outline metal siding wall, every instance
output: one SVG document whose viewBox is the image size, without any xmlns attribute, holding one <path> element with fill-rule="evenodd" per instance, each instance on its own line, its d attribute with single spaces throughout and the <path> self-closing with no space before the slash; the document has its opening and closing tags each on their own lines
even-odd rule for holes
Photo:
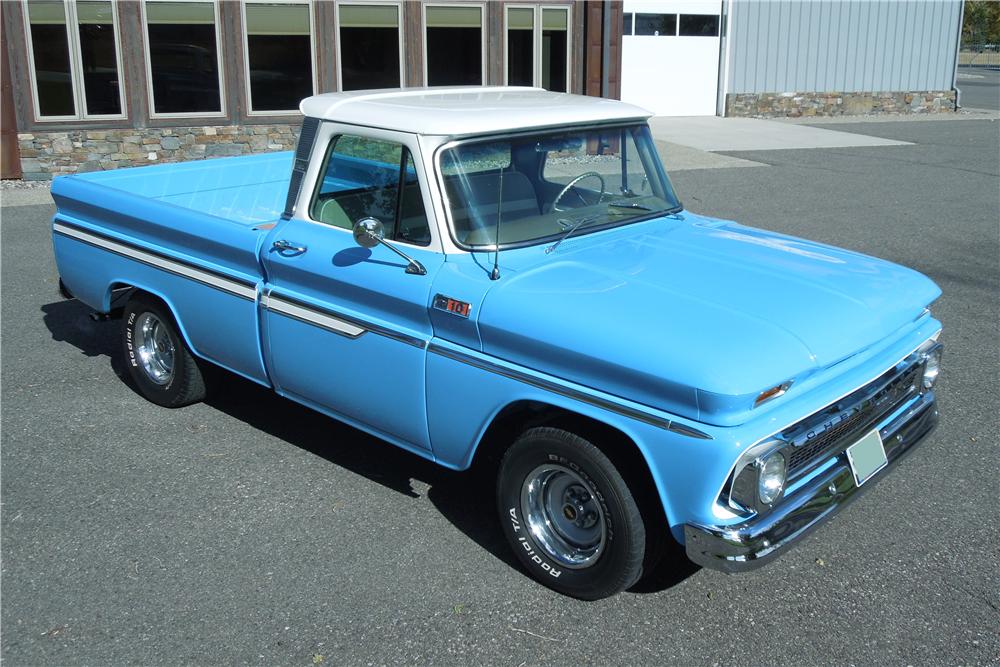
<svg viewBox="0 0 1000 667">
<path fill-rule="evenodd" d="M 946 90 L 951 89 L 962 4 L 957 0 L 733 0 L 728 93 L 803 92 L 863 92 Z"/>
</svg>

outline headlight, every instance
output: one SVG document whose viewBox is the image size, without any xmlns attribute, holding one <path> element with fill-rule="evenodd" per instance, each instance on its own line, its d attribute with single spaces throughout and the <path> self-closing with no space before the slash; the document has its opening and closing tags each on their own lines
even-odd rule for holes
<svg viewBox="0 0 1000 667">
<path fill-rule="evenodd" d="M 932 388 L 937 380 L 939 374 L 942 348 L 940 345 L 926 352 L 924 356 L 923 386 L 928 389 Z"/>
<path fill-rule="evenodd" d="M 758 470 L 758 496 L 762 504 L 770 505 L 779 497 L 784 487 L 786 476 L 786 464 L 785 457 L 779 452 L 775 452 L 757 462 Z"/>
<path fill-rule="evenodd" d="M 786 444 L 779 440 L 771 440 L 750 449 L 742 455 L 734 469 L 734 477 L 729 491 L 728 506 L 738 511 L 752 511 L 757 512 L 765 510 L 779 498 L 784 488 L 787 469 L 786 459 L 780 450 Z"/>
</svg>

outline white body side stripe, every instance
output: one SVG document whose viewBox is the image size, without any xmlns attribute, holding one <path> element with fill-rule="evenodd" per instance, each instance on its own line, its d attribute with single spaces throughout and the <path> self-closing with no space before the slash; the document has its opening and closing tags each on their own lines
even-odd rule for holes
<svg viewBox="0 0 1000 667">
<path fill-rule="evenodd" d="M 53 226 L 54 232 L 76 239 L 180 276 L 186 277 L 252 301 L 256 299 L 256 287 L 225 278 L 214 273 L 202 270 L 186 264 L 168 259 L 152 253 L 56 222 Z"/>
<path fill-rule="evenodd" d="M 366 329 L 346 321 L 310 308 L 303 307 L 272 294 L 269 294 L 262 298 L 262 305 L 269 310 L 284 315 L 315 325 L 348 337 L 355 338 L 365 333 Z"/>
</svg>

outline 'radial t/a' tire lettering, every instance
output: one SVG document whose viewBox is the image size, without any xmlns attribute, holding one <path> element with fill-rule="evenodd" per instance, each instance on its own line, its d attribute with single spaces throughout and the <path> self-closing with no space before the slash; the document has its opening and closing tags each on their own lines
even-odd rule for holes
<svg viewBox="0 0 1000 667">
<path fill-rule="evenodd" d="M 207 392 L 202 372 L 197 361 L 186 345 L 169 310 L 157 299 L 139 292 L 129 300 L 124 309 L 122 321 L 122 351 L 125 365 L 132 380 L 141 394 L 150 401 L 165 407 L 180 407 L 202 400 Z"/>
</svg>

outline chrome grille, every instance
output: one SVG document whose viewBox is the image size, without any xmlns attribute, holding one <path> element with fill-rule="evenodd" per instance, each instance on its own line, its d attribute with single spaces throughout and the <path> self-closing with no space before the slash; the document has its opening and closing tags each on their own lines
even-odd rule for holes
<svg viewBox="0 0 1000 667">
<path fill-rule="evenodd" d="M 789 478 L 795 477 L 811 468 L 816 464 L 845 449 L 864 431 L 873 427 L 878 420 L 898 406 L 915 391 L 922 365 L 913 364 L 900 373 L 894 369 L 844 399 L 834 406 L 801 422 L 783 434 L 784 439 L 797 444 L 788 450 L 788 462 Z M 808 435 L 822 428 L 813 438 Z M 823 427 L 835 420 L 834 424 Z"/>
<path fill-rule="evenodd" d="M 793 448 L 788 464 L 790 474 L 794 474 L 800 469 L 805 467 L 811 462 L 821 457 L 826 453 L 835 449 L 845 436 L 859 430 L 861 426 L 870 420 L 872 411 L 868 409 L 857 413 L 825 431 L 820 435 L 800 446 Z"/>
</svg>

